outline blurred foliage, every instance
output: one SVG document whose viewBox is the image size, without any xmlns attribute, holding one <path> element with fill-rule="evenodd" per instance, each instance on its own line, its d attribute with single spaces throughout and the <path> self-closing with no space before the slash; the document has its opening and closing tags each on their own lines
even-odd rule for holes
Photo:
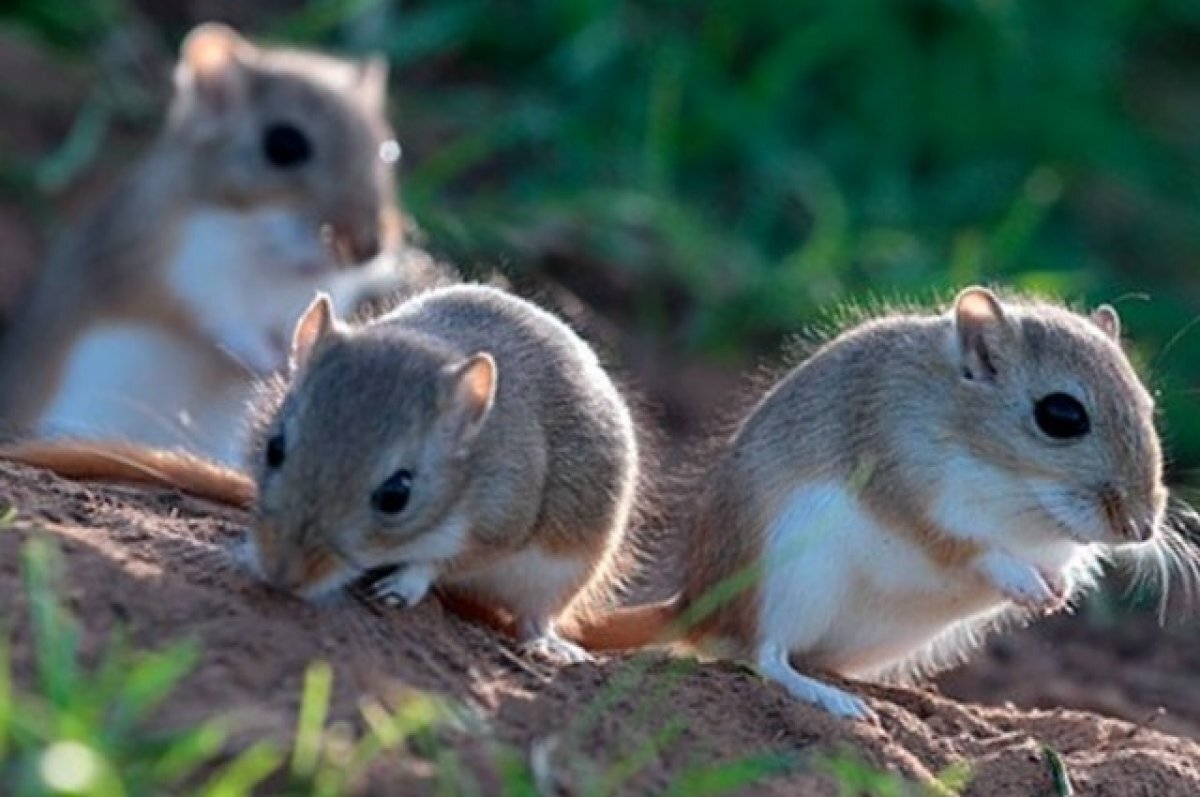
<svg viewBox="0 0 1200 797">
<path fill-rule="evenodd" d="M 776 347 L 780 336 L 823 318 L 841 301 L 873 296 L 931 299 L 973 281 L 995 282 L 1084 302 L 1115 301 L 1161 394 L 1174 456 L 1200 463 L 1200 331 L 1190 327 L 1200 301 L 1200 140 L 1200 4 L 1189 0 L 761 0 L 752 4 L 730 0 L 529 0 L 523 3 L 476 0 L 311 0 L 254 22 L 255 35 L 355 52 L 385 50 L 395 67 L 395 118 L 405 146 L 403 197 L 436 249 L 463 263 L 548 272 L 608 313 L 683 350 L 743 357 Z M 87 46 L 129 10 L 117 0 L 18 2 L 16 16 L 56 42 Z"/>
</svg>

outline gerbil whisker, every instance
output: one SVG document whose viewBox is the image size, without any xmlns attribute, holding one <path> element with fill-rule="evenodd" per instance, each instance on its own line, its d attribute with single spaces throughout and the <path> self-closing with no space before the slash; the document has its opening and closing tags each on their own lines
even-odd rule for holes
<svg viewBox="0 0 1200 797">
<path fill-rule="evenodd" d="M 1191 319 L 1185 324 L 1173 335 L 1159 352 L 1155 358 L 1152 366 L 1152 370 L 1158 371 L 1161 363 L 1169 353 L 1184 337 L 1188 333 L 1194 328 L 1200 324 L 1200 314 Z"/>
<path fill-rule="evenodd" d="M 1194 510 L 1181 502 L 1172 506 L 1168 516 L 1159 528 L 1155 540 L 1147 545 L 1138 547 L 1133 554 L 1134 575 L 1130 590 L 1152 584 L 1158 589 L 1157 613 L 1160 624 L 1165 624 L 1175 588 L 1179 589 L 1184 607 L 1190 609 L 1195 607 L 1200 596 L 1200 550 L 1189 538 L 1188 529 L 1200 521 Z"/>
<path fill-rule="evenodd" d="M 224 356 L 240 369 L 248 376 L 254 379 L 260 378 L 260 372 L 250 366 L 244 358 L 229 347 L 222 345 L 218 345 L 219 349 Z"/>
<path fill-rule="evenodd" d="M 166 431 L 180 436 L 182 440 L 192 446 L 196 446 L 199 441 L 198 430 L 186 423 L 182 418 L 158 411 L 155 407 L 148 403 L 121 396 L 112 396 L 113 401 L 125 405 L 136 414 L 140 414 L 149 423 L 153 424 Z"/>
<path fill-rule="evenodd" d="M 1188 525 L 1194 527 L 1197 521 L 1196 513 L 1189 507 L 1181 506 L 1175 510 L 1175 515 L 1164 528 L 1164 537 L 1172 562 L 1180 568 L 1186 605 L 1190 608 L 1196 605 L 1198 590 L 1200 586 L 1200 551 L 1189 538 L 1187 530 Z M 1176 526 L 1172 524 L 1180 522 L 1181 526 Z"/>
<path fill-rule="evenodd" d="M 1134 301 L 1149 302 L 1152 298 L 1150 293 L 1138 291 L 1131 291 L 1123 294 L 1108 301 L 1108 304 L 1115 306 L 1128 301 Z"/>
</svg>

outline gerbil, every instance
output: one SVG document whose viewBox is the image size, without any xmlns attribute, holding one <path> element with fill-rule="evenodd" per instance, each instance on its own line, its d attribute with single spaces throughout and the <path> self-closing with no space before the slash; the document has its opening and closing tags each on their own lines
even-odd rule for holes
<svg viewBox="0 0 1200 797">
<path fill-rule="evenodd" d="M 622 543 L 638 479 L 638 451 L 630 411 L 591 349 L 560 320 L 534 305 L 494 288 L 468 285 L 436 289 L 406 300 L 389 314 L 355 329 L 337 321 L 327 298 L 317 298 L 296 326 L 291 353 L 291 380 L 276 408 L 259 424 L 251 454 L 256 488 L 245 475 L 190 457 L 114 443 L 36 442 L 0 449 L 0 456 L 83 478 L 112 478 L 172 485 L 206 497 L 245 506 L 257 491 L 251 547 L 257 572 L 272 585 L 308 599 L 320 599 L 381 568 L 398 568 L 370 586 L 378 597 L 406 604 L 418 603 L 435 584 L 457 606 L 482 607 L 526 644 L 558 658 L 579 659 L 584 652 L 557 635 L 557 625 L 585 619 L 615 584 L 614 555 Z"/>
<path fill-rule="evenodd" d="M 338 323 L 326 298 L 317 299 L 298 324 L 292 347 L 293 380 L 277 412 L 261 432 L 255 456 L 258 495 L 255 546 L 263 575 L 275 586 L 312 599 L 337 590 L 375 568 L 399 565 L 399 571 L 375 583 L 375 593 L 411 605 L 421 600 L 433 584 L 509 613 L 520 639 L 554 654 L 577 657 L 581 651 L 556 635 L 556 622 L 588 608 L 590 599 L 611 585 L 613 556 L 622 541 L 637 482 L 638 462 L 633 422 L 624 401 L 590 348 L 563 323 L 539 307 L 499 290 L 482 286 L 456 286 L 428 292 L 406 301 L 388 315 L 356 329 Z"/>
<path fill-rule="evenodd" d="M 156 445 L 181 445 L 230 463 L 244 447 L 238 432 L 252 379 L 283 367 L 291 323 L 319 288 L 333 292 L 343 306 L 357 300 L 359 278 L 376 283 L 388 257 L 374 262 L 369 276 L 361 269 L 337 271 L 338 264 L 370 262 L 398 230 L 391 162 L 399 151 L 385 117 L 387 67 L 380 59 L 358 63 L 306 52 L 255 46 L 225 26 L 206 23 L 187 35 L 175 73 L 175 91 L 163 130 L 152 147 L 105 201 L 92 208 L 59 242 L 30 296 L 21 305 L 0 348 L 0 422 L 8 432 L 121 438 Z"/>
<path fill-rule="evenodd" d="M 624 648 L 680 637 L 715 653 L 747 660 L 797 698 L 850 718 L 871 715 L 865 701 L 799 672 L 793 665 L 867 678 L 918 674 L 957 661 L 981 633 L 1008 614 L 1027 617 L 1059 609 L 1093 585 L 1101 558 L 1112 547 L 1164 545 L 1175 532 L 1164 523 L 1165 490 L 1152 400 L 1120 348 L 1118 315 L 1106 305 L 1087 318 L 1046 302 L 1001 301 L 985 288 L 963 290 L 947 315 L 890 315 L 857 326 L 824 346 L 771 389 L 742 424 L 703 483 L 686 547 L 682 589 L 677 599 L 617 612 L 581 630 L 576 639 L 591 649 Z"/>
</svg>

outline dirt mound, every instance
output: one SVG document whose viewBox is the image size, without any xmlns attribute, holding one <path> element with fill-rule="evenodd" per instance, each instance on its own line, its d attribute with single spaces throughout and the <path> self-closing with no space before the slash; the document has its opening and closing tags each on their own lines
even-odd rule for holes
<svg viewBox="0 0 1200 797">
<path fill-rule="evenodd" d="M 659 794 L 687 772 L 752 755 L 779 754 L 781 771 L 751 788 L 756 795 L 837 794 L 837 787 L 817 758 L 850 752 L 865 763 L 921 782 L 957 763 L 970 766 L 972 795 L 1028 795 L 1056 793 L 1044 747 L 1058 751 L 1077 788 L 1086 795 L 1179 795 L 1200 793 L 1200 744 L 1133 724 L 1068 710 L 1035 711 L 965 705 L 927 691 L 862 686 L 881 716 L 881 728 L 841 722 L 796 703 L 743 668 L 727 663 L 700 663 L 647 654 L 556 668 L 524 660 L 503 641 L 444 612 L 433 600 L 413 610 L 375 611 L 348 599 L 318 609 L 270 593 L 243 575 L 229 554 L 243 535 L 245 517 L 233 511 L 167 492 L 69 483 L 31 469 L 0 467 L 0 497 L 20 511 L 15 526 L 0 537 L 0 588 L 16 625 L 13 654 L 18 677 L 29 678 L 31 651 L 19 570 L 19 548 L 30 535 L 50 535 L 63 552 L 69 583 L 64 599 L 84 627 L 84 655 L 95 655 L 113 630 L 124 625 L 137 645 L 155 647 L 185 636 L 203 643 L 202 663 L 163 711 L 162 723 L 183 726 L 219 711 L 237 711 L 248 721 L 246 735 L 290 736 L 304 672 L 311 659 L 327 659 L 336 673 L 332 718 L 350 718 L 362 692 L 381 693 L 401 685 L 443 693 L 466 705 L 495 742 L 543 759 L 542 769 L 566 793 L 577 792 L 571 785 L 631 768 L 617 790 L 623 794 Z M 384 763 L 378 793 L 433 789 L 429 771 L 399 760 Z M 479 735 L 462 732 L 452 738 L 464 766 L 488 768 Z"/>
</svg>

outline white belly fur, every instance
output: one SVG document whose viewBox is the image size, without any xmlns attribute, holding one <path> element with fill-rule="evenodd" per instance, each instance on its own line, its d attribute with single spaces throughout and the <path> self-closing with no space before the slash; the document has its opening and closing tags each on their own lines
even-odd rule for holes
<svg viewBox="0 0 1200 797">
<path fill-rule="evenodd" d="M 931 656 L 947 659 L 958 658 L 973 641 L 974 632 L 1010 606 L 1004 599 L 969 570 L 954 574 L 934 563 L 916 543 L 882 527 L 844 486 L 828 481 L 797 486 L 766 535 L 760 629 L 763 639 L 777 643 L 816 666 L 853 676 L 871 676 L 884 673 L 909 660 L 927 665 Z"/>
<path fill-rule="evenodd" d="M 512 554 L 469 574 L 447 580 L 448 584 L 468 591 L 480 597 L 497 601 L 521 618 L 547 620 L 563 609 L 581 586 L 586 576 L 586 563 L 578 558 L 556 556 L 531 547 Z"/>
<path fill-rule="evenodd" d="M 208 341 L 185 337 L 162 327 L 132 322 L 93 327 L 79 339 L 65 360 L 60 387 L 37 423 L 39 434 L 115 438 L 156 446 L 180 447 L 235 467 L 241 465 L 245 446 L 245 409 L 256 379 L 283 367 L 293 323 L 319 289 L 330 290 L 341 313 L 356 299 L 360 286 L 386 286 L 392 262 L 383 256 L 369 268 L 341 271 L 302 272 L 300 265 L 328 257 L 317 233 L 291 212 L 279 208 L 252 212 L 200 209 L 183 222 L 177 247 L 165 271 L 169 291 L 183 303 Z"/>
<path fill-rule="evenodd" d="M 190 341 L 149 325 L 121 324 L 95 327 L 83 336 L 67 358 L 58 391 L 38 422 L 38 432 L 44 435 L 133 440 L 148 445 L 184 448 L 232 465 L 240 464 L 243 442 L 244 406 L 250 395 L 251 383 L 239 374 L 236 367 Z"/>
</svg>

